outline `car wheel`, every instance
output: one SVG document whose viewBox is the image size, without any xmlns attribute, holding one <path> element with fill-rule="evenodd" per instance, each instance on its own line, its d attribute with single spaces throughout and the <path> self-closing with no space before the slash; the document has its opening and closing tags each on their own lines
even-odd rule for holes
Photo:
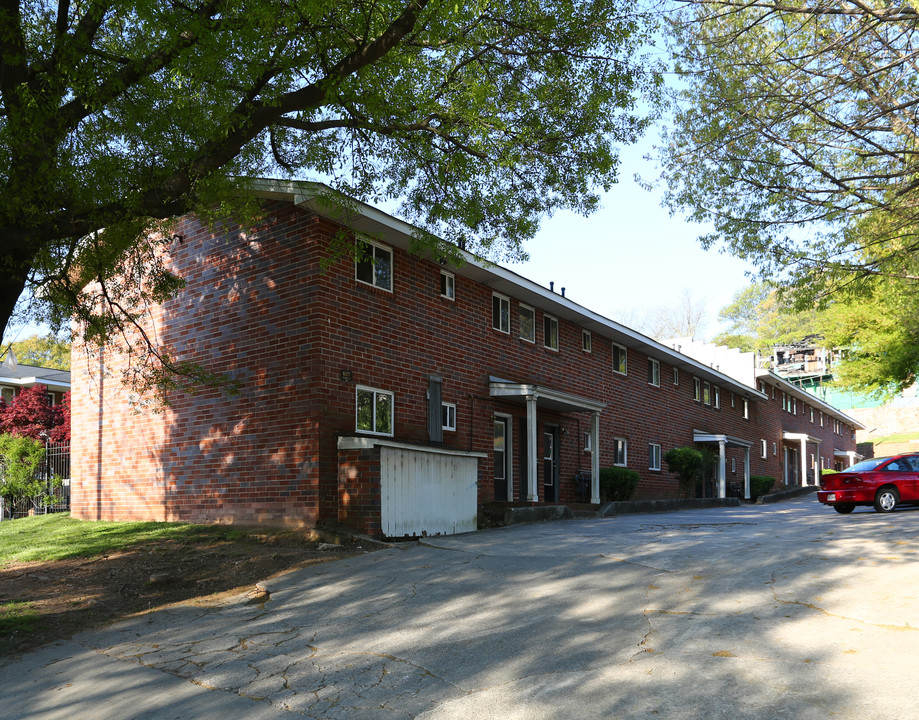
<svg viewBox="0 0 919 720">
<path fill-rule="evenodd" d="M 886 487 L 880 489 L 876 495 L 874 503 L 875 511 L 883 513 L 888 513 L 893 511 L 899 501 L 899 494 L 895 487 Z"/>
<path fill-rule="evenodd" d="M 833 505 L 834 509 L 837 513 L 843 514 L 847 514 L 852 513 L 855 507 L 855 503 L 841 503 Z"/>
</svg>

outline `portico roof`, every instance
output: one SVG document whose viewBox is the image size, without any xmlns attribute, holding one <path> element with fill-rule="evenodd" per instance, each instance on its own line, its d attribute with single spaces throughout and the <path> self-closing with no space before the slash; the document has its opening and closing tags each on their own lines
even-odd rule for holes
<svg viewBox="0 0 919 720">
<path fill-rule="evenodd" d="M 725 434 L 720 434 L 694 430 L 693 433 L 693 441 L 702 443 L 709 442 L 724 442 L 725 446 L 730 447 L 741 447 L 748 448 L 752 447 L 753 443 L 743 439 Z"/>
<path fill-rule="evenodd" d="M 530 383 L 517 383 L 489 376 L 490 396 L 499 397 L 514 401 L 524 402 L 527 397 L 535 397 L 539 405 L 547 409 L 563 413 L 570 412 L 601 412 L 606 407 L 606 403 L 588 399 L 572 394 L 547 387 Z"/>
</svg>

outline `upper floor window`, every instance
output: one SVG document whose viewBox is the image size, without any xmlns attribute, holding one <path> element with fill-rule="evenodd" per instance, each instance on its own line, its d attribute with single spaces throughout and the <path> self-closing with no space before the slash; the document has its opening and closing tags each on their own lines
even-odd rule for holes
<svg viewBox="0 0 919 720">
<path fill-rule="evenodd" d="M 494 329 L 504 333 L 510 333 L 510 303 L 509 298 L 494 293 L 493 297 L 492 320 L 492 325 Z"/>
<path fill-rule="evenodd" d="M 720 388 L 717 386 L 712 386 L 712 404 L 716 409 L 720 409 Z"/>
<path fill-rule="evenodd" d="M 544 315 L 544 347 L 554 350 L 558 350 L 559 346 L 558 327 L 558 322 L 556 318 L 548 315 Z"/>
<path fill-rule="evenodd" d="M 393 264 L 392 251 L 388 248 L 366 240 L 357 240 L 357 257 L 355 263 L 355 276 L 358 281 L 392 292 L 392 270 Z"/>
<path fill-rule="evenodd" d="M 676 386 L 680 385 L 679 384 L 679 372 L 678 368 L 674 367 L 673 370 L 673 384 Z"/>
<path fill-rule="evenodd" d="M 518 311 L 519 337 L 529 342 L 535 342 L 535 313 L 534 308 L 521 304 Z"/>
<path fill-rule="evenodd" d="M 582 332 L 582 348 L 584 352 L 590 353 L 592 350 L 592 337 L 590 331 L 584 330 Z"/>
<path fill-rule="evenodd" d="M 695 401 L 700 402 L 702 398 L 701 387 L 701 379 L 693 377 L 693 396 Z"/>
<path fill-rule="evenodd" d="M 710 383 L 706 381 L 707 382 L 703 382 L 702 391 L 702 402 L 706 405 L 711 405 L 711 387 Z"/>
<path fill-rule="evenodd" d="M 749 419 L 749 398 L 743 398 L 742 415 L 743 419 Z"/>
<path fill-rule="evenodd" d="M 451 300 L 455 300 L 455 276 L 451 273 L 445 270 L 441 270 L 440 280 L 441 284 L 441 296 Z"/>
<path fill-rule="evenodd" d="M 613 343 L 612 348 L 612 365 L 614 373 L 623 374 L 623 375 L 627 374 L 627 352 L 625 347 L 617 344 Z"/>
<path fill-rule="evenodd" d="M 393 415 L 394 397 L 392 392 L 362 386 L 358 386 L 356 390 L 356 431 L 393 436 Z"/>
<path fill-rule="evenodd" d="M 656 359 L 648 358 L 648 384 L 660 387 L 660 363 Z"/>
</svg>

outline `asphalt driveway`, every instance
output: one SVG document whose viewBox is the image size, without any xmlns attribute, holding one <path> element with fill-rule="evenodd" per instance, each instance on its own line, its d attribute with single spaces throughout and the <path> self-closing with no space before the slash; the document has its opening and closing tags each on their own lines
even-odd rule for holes
<svg viewBox="0 0 919 720">
<path fill-rule="evenodd" d="M 775 505 L 545 523 L 428 540 L 295 572 L 272 582 L 270 601 L 252 604 L 242 598 L 218 608 L 188 607 L 152 614 L 0 663 L 0 715 L 21 720 L 305 718 L 525 719 L 602 718 L 858 719 L 914 717 L 919 697 L 919 509 L 883 515 L 861 509 L 849 516 L 838 515 L 809 497 Z"/>
</svg>

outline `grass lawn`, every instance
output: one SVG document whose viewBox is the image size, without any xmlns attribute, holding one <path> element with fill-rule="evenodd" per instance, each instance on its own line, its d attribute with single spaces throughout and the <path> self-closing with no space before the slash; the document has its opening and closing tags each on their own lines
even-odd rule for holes
<svg viewBox="0 0 919 720">
<path fill-rule="evenodd" d="M 317 533 L 312 530 L 148 522 L 99 522 L 74 520 L 67 512 L 0 522 L 0 655 L 31 650 L 39 645 L 130 616 L 179 603 L 204 604 L 253 592 L 257 582 L 293 569 L 378 549 L 376 544 Z"/>
</svg>

